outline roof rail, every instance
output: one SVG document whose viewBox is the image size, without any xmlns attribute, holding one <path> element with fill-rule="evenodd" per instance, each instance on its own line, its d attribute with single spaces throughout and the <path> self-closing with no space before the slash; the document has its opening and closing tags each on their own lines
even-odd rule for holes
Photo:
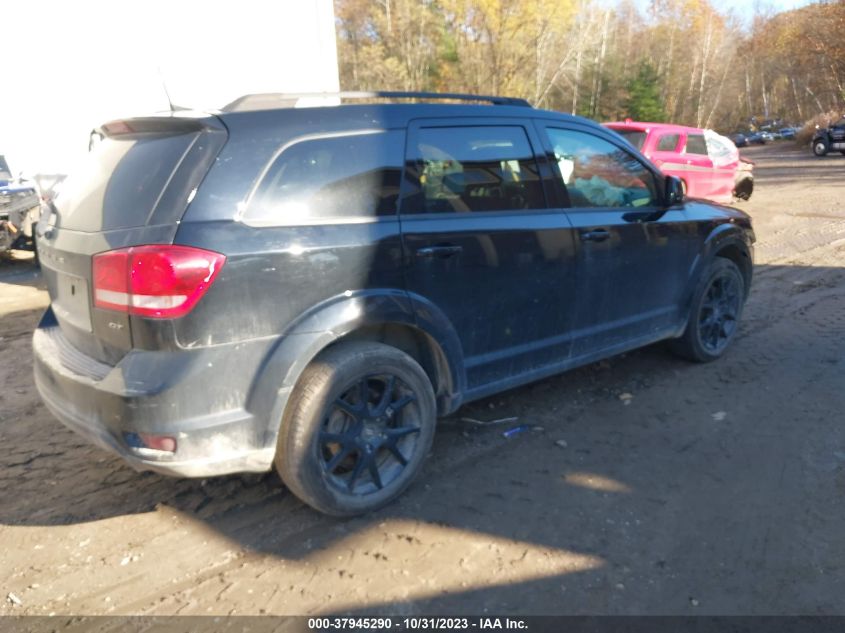
<svg viewBox="0 0 845 633">
<path fill-rule="evenodd" d="M 403 99 L 442 100 L 486 102 L 496 105 L 503 105 L 525 107 L 532 107 L 527 100 L 519 98 L 453 93 L 442 93 L 399 91 L 344 91 L 340 92 L 284 93 L 270 93 L 248 94 L 233 101 L 222 108 L 221 112 L 234 112 L 285 107 L 295 107 L 300 100 L 341 99 Z"/>
</svg>

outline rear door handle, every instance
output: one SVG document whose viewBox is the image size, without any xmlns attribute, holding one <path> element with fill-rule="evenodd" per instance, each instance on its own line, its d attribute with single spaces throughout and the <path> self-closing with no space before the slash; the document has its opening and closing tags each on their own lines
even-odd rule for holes
<svg viewBox="0 0 845 633">
<path fill-rule="evenodd" d="M 594 229 L 596 230 L 584 231 L 580 233 L 580 239 L 584 241 L 601 242 L 606 240 L 610 237 L 610 233 L 604 229 Z"/>
<path fill-rule="evenodd" d="M 463 249 L 462 246 L 449 244 L 444 245 L 437 245 L 420 248 L 416 252 L 417 257 L 422 258 L 447 258 L 461 253 Z"/>
</svg>

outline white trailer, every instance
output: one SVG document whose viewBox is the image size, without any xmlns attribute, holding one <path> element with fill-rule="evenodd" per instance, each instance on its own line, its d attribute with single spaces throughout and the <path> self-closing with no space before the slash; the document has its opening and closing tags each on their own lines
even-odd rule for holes
<svg viewBox="0 0 845 633">
<path fill-rule="evenodd" d="M 204 110 L 219 108 L 243 94 L 261 92 L 333 92 L 339 89 L 333 0 L 241 0 L 227 3 L 202 0 L 82 0 L 71 3 L 51 0 L 16 1 L 4 10 L 4 50 L 15 52 L 14 82 L 14 90 L 0 90 L 0 141 L 4 154 L 26 173 L 68 173 L 88 147 L 89 131 L 107 120 L 169 109 L 169 99 L 178 106 Z"/>
</svg>

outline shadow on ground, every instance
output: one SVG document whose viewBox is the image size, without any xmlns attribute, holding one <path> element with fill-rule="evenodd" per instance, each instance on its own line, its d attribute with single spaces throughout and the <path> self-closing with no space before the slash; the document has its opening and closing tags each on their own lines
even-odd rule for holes
<svg viewBox="0 0 845 633">
<path fill-rule="evenodd" d="M 616 595 L 626 609 L 659 610 L 659 601 L 696 607 L 695 579 L 700 572 L 719 587 L 722 603 L 704 605 L 703 610 L 731 609 L 731 596 L 754 601 L 748 611 L 800 603 L 815 586 L 804 577 L 820 564 L 827 570 L 825 589 L 845 573 L 845 549 L 840 549 L 845 479 L 845 440 L 839 415 L 845 408 L 845 268 L 760 266 L 740 337 L 726 358 L 704 367 L 675 359 L 660 344 L 474 403 L 441 423 L 433 452 L 419 480 L 397 503 L 369 516 L 345 521 L 322 517 L 304 506 L 282 487 L 276 475 L 224 477 L 205 481 L 172 479 L 131 470 L 121 460 L 93 447 L 59 425 L 38 403 L 29 410 L 4 410 L 9 401 L 0 399 L 0 526 L 66 525 L 169 508 L 227 537 L 249 551 L 293 561 L 309 560 L 365 533 L 379 532 L 384 522 L 433 526 L 455 536 L 472 535 L 481 548 L 486 542 L 506 543 L 537 559 L 533 578 L 503 581 L 513 560 L 500 560 L 483 588 L 457 583 L 403 600 L 392 600 L 364 609 L 373 613 L 478 613 L 488 608 L 502 614 L 606 611 Z M 20 362 L 20 373 L 29 374 L 28 334 L 41 311 L 35 310 L 6 316 L 3 321 L 20 325 L 1 345 Z M 481 426 L 461 419 L 491 420 L 510 417 L 535 428 L 507 440 L 500 432 L 516 424 Z M 772 575 L 793 580 L 761 599 L 753 583 Z M 563 572 L 551 562 L 559 551 L 594 562 Z M 823 612 L 842 610 L 832 590 L 814 597 Z M 458 573 L 472 567 L 472 558 L 453 561 Z M 397 533 L 383 537 L 414 540 L 414 534 Z"/>
</svg>

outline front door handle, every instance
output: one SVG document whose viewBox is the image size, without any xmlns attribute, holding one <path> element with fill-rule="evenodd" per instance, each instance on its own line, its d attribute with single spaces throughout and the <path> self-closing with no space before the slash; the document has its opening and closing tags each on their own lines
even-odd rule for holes
<svg viewBox="0 0 845 633">
<path fill-rule="evenodd" d="M 463 249 L 462 246 L 449 244 L 445 244 L 443 245 L 437 245 L 420 248 L 416 252 L 417 257 L 422 258 L 447 258 L 461 253 Z"/>
<path fill-rule="evenodd" d="M 585 231 L 580 233 L 580 238 L 582 241 L 601 242 L 606 240 L 610 237 L 610 233 L 604 229 L 594 229 L 596 230 Z"/>
</svg>

